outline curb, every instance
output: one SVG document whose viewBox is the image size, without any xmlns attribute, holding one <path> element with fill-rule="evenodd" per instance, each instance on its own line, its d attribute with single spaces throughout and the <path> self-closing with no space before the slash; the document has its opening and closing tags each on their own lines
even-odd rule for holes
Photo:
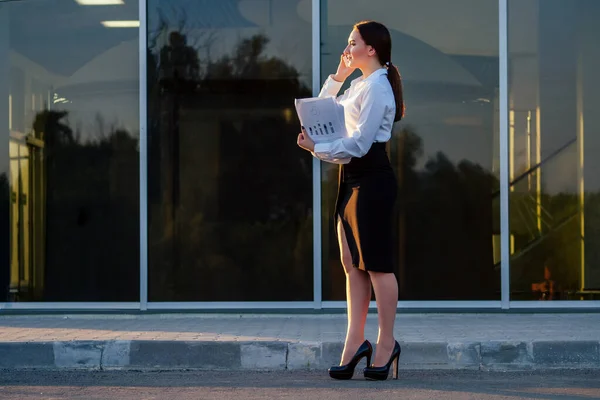
<svg viewBox="0 0 600 400">
<path fill-rule="evenodd" d="M 0 369 L 40 369 L 139 370 L 319 370 L 337 364 L 343 347 L 342 343 L 321 343 L 266 341 L 257 342 L 141 341 L 70 341 L 66 342 L 0 342 Z M 518 370 L 543 369 L 600 369 L 600 341 L 536 341 L 530 342 L 508 341 L 454 343 L 434 342 L 403 342 L 399 368 L 416 370 L 423 369 Z"/>
</svg>

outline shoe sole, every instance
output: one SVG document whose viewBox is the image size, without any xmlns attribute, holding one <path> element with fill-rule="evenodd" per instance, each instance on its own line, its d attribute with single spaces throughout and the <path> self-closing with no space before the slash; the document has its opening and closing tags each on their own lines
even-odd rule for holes
<svg viewBox="0 0 600 400">
<path fill-rule="evenodd" d="M 365 376 L 366 381 L 367 380 L 374 381 L 382 381 L 387 380 L 388 377 L 386 376 Z"/>
</svg>

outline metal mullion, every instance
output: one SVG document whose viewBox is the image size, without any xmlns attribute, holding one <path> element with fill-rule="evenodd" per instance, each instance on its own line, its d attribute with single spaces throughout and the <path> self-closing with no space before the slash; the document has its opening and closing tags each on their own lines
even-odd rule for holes
<svg viewBox="0 0 600 400">
<path fill-rule="evenodd" d="M 500 162 L 500 222 L 501 244 L 501 309 L 508 309 L 510 306 L 510 237 L 509 214 L 509 197 L 510 193 L 509 188 L 509 171 L 510 167 L 509 156 L 509 112 L 508 79 L 508 0 L 499 0 L 499 126 L 500 132 L 499 136 Z"/>
<path fill-rule="evenodd" d="M 313 173 L 312 187 L 313 189 L 313 286 L 313 295 L 314 309 L 320 309 L 322 306 L 322 223 L 321 172 L 321 161 L 313 157 L 312 169 Z M 321 32 L 320 9 L 320 0 L 312 0 L 312 88 L 313 96 L 318 96 L 320 85 L 320 36 Z"/>
<path fill-rule="evenodd" d="M 139 166 L 140 220 L 140 310 L 144 311 L 147 310 L 148 296 L 148 232 L 147 228 L 148 212 L 147 181 L 148 183 L 147 168 L 147 62 L 147 0 L 139 0 L 139 107 L 140 128 L 139 151 Z"/>
</svg>

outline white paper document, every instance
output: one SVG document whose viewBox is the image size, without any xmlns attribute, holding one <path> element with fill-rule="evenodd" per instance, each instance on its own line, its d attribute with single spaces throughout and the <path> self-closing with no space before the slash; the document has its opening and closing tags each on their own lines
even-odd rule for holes
<svg viewBox="0 0 600 400">
<path fill-rule="evenodd" d="M 347 136 L 345 127 L 344 108 L 332 97 L 326 97 L 322 98 L 313 98 L 295 99 L 295 106 L 301 124 L 314 142 L 319 143 L 329 142 Z"/>
</svg>

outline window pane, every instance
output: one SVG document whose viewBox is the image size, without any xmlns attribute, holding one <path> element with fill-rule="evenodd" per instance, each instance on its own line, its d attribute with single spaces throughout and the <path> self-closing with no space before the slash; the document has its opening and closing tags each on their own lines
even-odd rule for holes
<svg viewBox="0 0 600 400">
<path fill-rule="evenodd" d="M 511 300 L 583 300 L 600 299 L 600 235 L 598 231 L 600 212 L 600 181 L 598 177 L 600 138 L 596 133 L 600 127 L 600 118 L 597 111 L 600 106 L 599 84 L 600 50 L 596 42 L 599 35 L 600 2 L 592 0 L 514 0 L 509 2 L 510 127 L 510 171 L 512 184 L 510 196 L 511 270 Z"/>
<path fill-rule="evenodd" d="M 0 274 L 0 301 L 139 301 L 139 162 L 138 147 L 139 125 L 139 65 L 138 28 L 107 28 L 102 21 L 137 20 L 138 1 L 127 1 L 124 5 L 88 7 L 74 1 L 52 0 L 0 2 L 0 136 L 0 184 L 2 188 L 0 219 L 7 229 L 3 229 Z"/>
<path fill-rule="evenodd" d="M 400 300 L 498 300 L 500 296 L 498 113 L 498 0 L 433 0 L 423 1 L 401 0 L 330 0 L 322 2 L 322 52 L 321 81 L 334 72 L 353 24 L 364 19 L 372 19 L 386 24 L 392 35 L 392 62 L 398 66 L 403 77 L 405 99 L 407 108 L 405 119 L 396 125 L 389 146 L 389 154 L 399 182 L 399 189 L 395 223 L 396 258 Z M 339 259 L 339 252 L 332 219 L 337 185 L 337 166 L 323 163 L 323 298 L 328 301 L 345 299 L 345 279 Z M 360 73 L 356 72 L 347 81 L 342 90 Z"/>
<path fill-rule="evenodd" d="M 312 249 L 312 161 L 310 155 L 295 145 L 299 127 L 294 107 L 294 98 L 311 96 L 311 3 L 292 0 L 222 0 L 218 1 L 150 0 L 149 5 L 148 59 L 149 193 L 149 300 L 154 301 L 278 301 L 313 300 Z"/>
</svg>

